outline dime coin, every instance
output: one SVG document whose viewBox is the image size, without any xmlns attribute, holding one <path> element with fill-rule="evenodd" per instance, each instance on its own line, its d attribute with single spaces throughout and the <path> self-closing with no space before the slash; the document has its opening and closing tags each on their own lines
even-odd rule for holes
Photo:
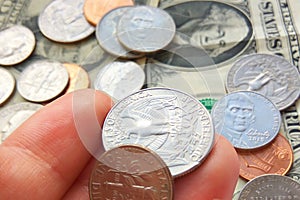
<svg viewBox="0 0 300 200">
<path fill-rule="evenodd" d="M 84 89 L 89 87 L 90 82 L 88 73 L 80 66 L 76 64 L 72 63 L 63 63 L 63 64 L 66 68 L 69 74 L 69 83 L 68 85 L 65 93 L 67 93 L 75 91 L 80 89 Z"/>
<path fill-rule="evenodd" d="M 105 15 L 103 17 L 99 23 L 97 24 L 96 31 L 96 37 L 101 47 L 106 51 L 111 54 L 115 56 L 127 58 L 129 59 L 136 58 L 143 56 L 143 54 L 139 54 L 137 53 L 131 52 L 127 49 L 124 48 L 120 43 L 117 37 L 116 33 L 117 25 L 121 16 L 123 15 L 125 11 L 132 8 L 132 6 L 129 6 L 125 7 L 120 7 L 112 10 Z"/>
<path fill-rule="evenodd" d="M 280 134 L 278 134 L 276 138 L 269 144 L 263 147 L 258 149 L 248 150 L 242 150 L 238 149 L 237 152 L 239 157 L 240 163 L 240 176 L 248 180 L 252 179 L 258 176 L 265 174 L 274 174 L 285 175 L 290 169 L 293 162 L 293 151 L 290 144 L 285 137 Z"/>
<path fill-rule="evenodd" d="M 231 142 L 234 147 L 244 149 L 254 149 L 265 145 L 272 141 L 275 138 L 279 131 L 281 123 L 281 116 L 279 111 L 275 105 L 267 98 L 261 94 L 250 91 L 241 91 L 235 92 L 226 95 L 214 104 L 211 113 L 216 132 L 223 135 Z"/>
<path fill-rule="evenodd" d="M 0 32 L 0 64 L 3 65 L 13 65 L 19 63 L 23 61 L 30 56 L 35 46 L 35 37 L 32 31 L 26 27 L 21 25 L 14 25 L 10 27 L 5 29 Z"/>
<path fill-rule="evenodd" d="M 134 8 L 130 9 L 120 18 L 117 29 L 117 34 L 118 38 L 122 45 L 131 50 L 137 52 L 141 52 L 148 53 L 157 51 L 164 48 L 171 42 L 175 35 L 176 26 L 174 21 L 172 17 L 165 11 L 161 9 L 153 7 L 147 6 L 135 6 Z"/>
<path fill-rule="evenodd" d="M 67 85 L 69 80 L 69 76 L 67 71 L 65 67 L 61 63 L 53 61 L 47 60 L 38 60 L 29 63 L 21 74 L 17 83 L 17 88 L 21 96 L 26 99 L 30 101 L 37 102 L 44 102 L 52 99 L 57 96 L 65 89 Z"/>
<path fill-rule="evenodd" d="M 211 118 L 206 108 L 195 98 L 185 93 L 178 90 L 166 88 L 147 88 L 139 91 L 127 97 L 116 103 L 106 117 L 103 127 L 102 136 L 104 148 L 107 150 L 125 144 L 138 144 L 147 147 L 154 151 L 163 159 L 170 169 L 172 176 L 177 177 L 185 174 L 191 171 L 201 164 L 209 153 L 212 147 L 214 139 L 214 131 Z"/>
<path fill-rule="evenodd" d="M 86 18 L 92 25 L 96 26 L 105 14 L 109 12 L 109 11 L 119 7 L 126 6 L 133 6 L 135 1 L 131 0 L 89 0 L 85 0 L 84 6 L 83 8 L 84 14 Z"/>
<path fill-rule="evenodd" d="M 94 88 L 98 90 L 104 91 L 113 97 L 117 100 L 123 99 L 125 97 L 141 89 L 144 84 L 145 78 L 145 74 L 141 67 L 136 63 L 132 61 L 122 62 L 116 61 L 107 65 L 99 71 L 94 83 Z"/>
<path fill-rule="evenodd" d="M 13 75 L 7 70 L 1 67 L 0 68 L 0 105 L 4 102 L 10 97 L 14 90 L 15 86 L 15 79 Z"/>
<path fill-rule="evenodd" d="M 33 114 L 38 110 L 44 106 L 41 105 L 28 102 L 23 102 L 21 103 L 13 104 L 3 108 L 0 111 L 0 144 L 17 128 L 26 120 Z"/>
<path fill-rule="evenodd" d="M 86 38 L 94 32 L 95 28 L 87 22 L 83 14 L 83 6 L 84 0 L 53 0 L 40 14 L 38 20 L 38 25 L 43 35 L 50 39 L 54 41 L 61 42 L 74 42 Z"/>
<path fill-rule="evenodd" d="M 283 110 L 289 106 L 298 99 L 300 92 L 300 77 L 298 69 L 294 66 L 290 64 L 287 60 L 281 57 L 272 55 L 264 54 L 255 54 L 251 55 L 245 56 L 235 62 L 229 71 L 227 76 L 226 87 L 229 92 L 240 90 L 248 90 L 257 92 L 262 94 L 269 98 L 278 108 L 279 110 Z"/>
<path fill-rule="evenodd" d="M 242 189 L 238 198 L 238 200 L 258 200 L 267 199 L 265 200 L 294 199 L 292 200 L 300 199 L 300 184 L 291 178 L 287 177 L 288 176 L 276 175 L 262 175 L 248 182 Z"/>
<path fill-rule="evenodd" d="M 126 145 L 112 149 L 106 152 L 98 159 L 90 177 L 89 188 L 90 200 L 101 199 L 122 199 L 139 200 L 143 199 L 160 200 L 162 199 L 167 200 L 173 200 L 173 179 L 167 166 L 159 156 L 150 150 L 138 146 Z"/>
</svg>

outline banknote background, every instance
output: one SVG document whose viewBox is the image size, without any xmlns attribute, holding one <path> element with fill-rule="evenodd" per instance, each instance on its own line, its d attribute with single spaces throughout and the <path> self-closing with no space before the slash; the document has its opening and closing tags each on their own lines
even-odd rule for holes
<svg viewBox="0 0 300 200">
<path fill-rule="evenodd" d="M 186 68 L 178 67 L 182 63 L 176 63 L 176 60 L 169 64 L 158 61 L 157 57 L 143 58 L 136 61 L 144 67 L 147 79 L 146 87 L 160 86 L 171 87 L 181 89 L 187 92 L 191 93 L 199 99 L 209 97 L 218 99 L 226 93 L 224 81 L 227 73 L 233 62 L 241 56 L 256 52 L 283 56 L 299 70 L 299 51 L 300 15 L 299 11 L 300 7 L 300 1 L 290 0 L 227 0 L 219 1 L 157 0 L 135 0 L 136 5 L 146 5 L 157 6 L 166 10 L 173 6 L 177 13 L 175 21 L 181 21 L 180 17 L 186 16 L 183 10 L 190 10 L 191 14 L 196 11 L 191 7 L 190 9 L 180 9 L 183 3 L 188 8 L 189 5 L 222 4 L 226 7 L 237 10 L 245 15 L 251 22 L 251 28 L 253 33 L 246 46 L 237 53 L 233 53 L 226 61 L 215 64 L 209 60 L 200 68 Z M 0 0 L 0 30 L 13 24 L 23 24 L 29 28 L 34 32 L 36 39 L 36 47 L 32 55 L 29 59 L 49 58 L 63 62 L 67 62 L 79 64 L 88 71 L 92 84 L 99 70 L 108 63 L 116 59 L 105 52 L 100 48 L 94 35 L 78 42 L 68 44 L 64 44 L 53 42 L 43 36 L 39 30 L 37 23 L 38 15 L 42 10 L 52 0 Z M 282 121 L 281 132 L 291 143 L 294 153 L 294 161 L 291 169 L 287 175 L 300 182 L 300 102 L 299 99 L 296 103 L 281 112 L 282 116 Z M 16 90 L 14 94 L 8 102 L 0 107 L 5 107 L 11 104 L 25 101 Z M 26 64 L 22 63 L 14 67 L 5 67 L 10 70 L 17 80 L 25 65 Z M 236 199 L 241 188 L 245 185 L 246 181 L 240 178 L 236 187 L 233 199 Z M 193 59 L 190 63 L 194 64 Z"/>
</svg>

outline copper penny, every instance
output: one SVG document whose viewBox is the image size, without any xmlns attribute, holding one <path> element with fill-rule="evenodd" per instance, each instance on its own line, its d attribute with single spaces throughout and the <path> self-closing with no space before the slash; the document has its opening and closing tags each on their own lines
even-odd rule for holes
<svg viewBox="0 0 300 200">
<path fill-rule="evenodd" d="M 69 85 L 68 85 L 65 93 L 69 93 L 74 91 L 76 90 L 88 88 L 90 84 L 89 76 L 87 72 L 80 66 L 76 64 L 72 63 L 64 63 L 63 65 L 65 66 L 69 74 L 70 81 L 69 79 Z"/>
<path fill-rule="evenodd" d="M 237 149 L 238 154 L 240 162 L 240 176 L 248 180 L 250 180 L 258 176 L 266 174 L 272 174 L 285 175 L 291 167 L 293 160 L 293 151 L 288 141 L 285 137 L 280 134 L 278 134 L 274 140 L 269 144 L 261 148 L 250 150 L 245 150 Z"/>
<path fill-rule="evenodd" d="M 170 172 L 167 166 L 159 156 L 150 150 L 134 145 L 123 145 L 125 146 L 120 146 L 105 152 L 98 160 L 91 174 L 89 185 L 90 200 L 103 199 L 111 199 L 150 200 L 169 200 L 173 199 L 173 180 Z"/>
<path fill-rule="evenodd" d="M 83 9 L 84 15 L 88 22 L 89 22 L 93 25 L 96 26 L 100 20 L 101 20 L 104 15 L 113 9 L 123 6 L 133 6 L 134 4 L 133 0 L 85 0 L 84 6 Z"/>
</svg>

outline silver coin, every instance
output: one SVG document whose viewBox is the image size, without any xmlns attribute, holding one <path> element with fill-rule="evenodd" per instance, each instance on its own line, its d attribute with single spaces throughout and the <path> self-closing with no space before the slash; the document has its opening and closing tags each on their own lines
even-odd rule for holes
<svg viewBox="0 0 300 200">
<path fill-rule="evenodd" d="M 136 144 L 144 146 L 156 152 L 165 162 L 168 166 L 173 177 L 177 177 L 186 174 L 201 164 L 204 159 L 209 153 L 212 147 L 214 139 L 214 131 L 211 118 L 205 107 L 195 98 L 183 92 L 174 89 L 162 88 L 148 88 L 137 92 L 123 99 L 113 106 L 106 118 L 103 127 L 102 135 L 104 148 L 107 150 L 125 144 Z"/>
<path fill-rule="evenodd" d="M 85 18 L 83 12 L 83 8 L 84 0 L 55 0 L 48 4 L 47 6 L 40 14 L 38 18 L 38 25 L 42 33 L 47 37 L 52 40 L 59 42 L 73 42 L 84 39 L 93 33 L 95 29 Z"/>
<path fill-rule="evenodd" d="M 65 89 L 67 85 L 69 80 L 69 76 L 67 71 L 65 67 L 61 63 L 53 61 L 47 60 L 38 60 L 29 63 L 21 74 L 17 82 L 17 88 L 21 96 L 26 99 L 30 101 L 37 102 L 44 102 L 52 99 L 57 96 Z"/>
<path fill-rule="evenodd" d="M 118 39 L 116 34 L 117 30 L 117 27 L 119 20 L 124 13 L 125 12 L 129 9 L 134 8 L 131 6 L 127 6 L 125 7 L 120 7 L 112 10 L 105 15 L 103 17 L 99 23 L 97 24 L 96 31 L 96 37 L 98 41 L 100 46 L 106 51 L 111 54 L 115 56 L 127 58 L 129 59 L 136 58 L 143 56 L 143 54 L 139 54 L 137 53 L 131 52 L 127 49 L 124 48 L 120 43 Z"/>
<path fill-rule="evenodd" d="M 15 79 L 13 75 L 7 70 L 3 68 L 0 67 L 0 105 L 8 99 L 12 94 L 14 90 L 15 86 Z"/>
<path fill-rule="evenodd" d="M 117 100 L 120 100 L 129 95 L 141 89 L 144 84 L 145 78 L 145 74 L 142 68 L 136 63 L 132 61 L 122 62 L 116 61 L 104 66 L 99 72 L 94 82 L 94 89 L 104 91 Z"/>
<path fill-rule="evenodd" d="M 38 110 L 43 107 L 42 105 L 28 102 L 23 102 L 21 103 L 13 104 L 3 108 L 0 111 L 0 144 L 17 128 L 33 114 Z"/>
<path fill-rule="evenodd" d="M 131 50 L 137 52 L 141 52 L 148 53 L 157 51 L 164 48 L 171 42 L 175 35 L 176 26 L 174 21 L 172 17 L 165 11 L 161 9 L 153 7 L 147 6 L 136 6 L 133 8 L 128 10 L 120 19 L 117 28 L 117 34 L 118 38 L 122 45 Z"/>
<path fill-rule="evenodd" d="M 239 200 L 285 200 L 283 199 L 290 200 L 296 200 L 300 199 L 300 184 L 296 181 L 289 177 L 280 175 L 274 175 L 263 175 L 255 178 L 250 181 L 244 186 L 240 192 L 238 199 Z"/>
<path fill-rule="evenodd" d="M 300 92 L 300 77 L 298 69 L 294 66 L 290 64 L 287 60 L 281 57 L 272 55 L 264 54 L 254 54 L 243 57 L 233 64 L 233 65 L 229 71 L 227 77 L 226 86 L 228 91 L 231 92 L 239 90 L 245 90 L 254 91 L 262 94 L 269 98 L 278 108 L 279 110 L 283 110 L 289 106 L 298 99 Z"/>
<path fill-rule="evenodd" d="M 216 132 L 223 135 L 231 142 L 234 147 L 242 149 L 254 149 L 265 145 L 272 141 L 276 137 L 279 132 L 281 123 L 281 116 L 277 107 L 267 98 L 261 94 L 250 91 L 241 91 L 228 94 L 215 103 L 212 109 L 211 114 Z"/>
<path fill-rule="evenodd" d="M 34 49 L 36 43 L 35 41 L 35 37 L 32 31 L 26 27 L 21 25 L 14 25 L 10 27 L 5 29 L 0 32 L 0 64 L 3 65 L 13 65 L 19 63 L 23 61 L 30 56 Z"/>
</svg>

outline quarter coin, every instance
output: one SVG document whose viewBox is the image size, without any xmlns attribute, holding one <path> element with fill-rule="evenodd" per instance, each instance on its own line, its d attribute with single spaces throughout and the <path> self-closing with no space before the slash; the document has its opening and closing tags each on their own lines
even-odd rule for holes
<svg viewBox="0 0 300 200">
<path fill-rule="evenodd" d="M 10 97 L 14 90 L 15 86 L 15 79 L 13 75 L 7 70 L 1 67 L 0 68 L 0 106 L 3 103 Z"/>
<path fill-rule="evenodd" d="M 169 168 L 173 177 L 178 177 L 191 171 L 200 165 L 208 155 L 212 147 L 214 139 L 214 131 L 212 121 L 208 112 L 204 106 L 196 99 L 188 94 L 178 90 L 167 88 L 147 88 L 139 91 L 126 97 L 115 104 L 108 114 L 103 125 L 102 136 L 104 148 L 108 150 L 121 145 L 130 144 L 136 144 L 144 146 L 156 152 L 162 158 Z"/>
</svg>

